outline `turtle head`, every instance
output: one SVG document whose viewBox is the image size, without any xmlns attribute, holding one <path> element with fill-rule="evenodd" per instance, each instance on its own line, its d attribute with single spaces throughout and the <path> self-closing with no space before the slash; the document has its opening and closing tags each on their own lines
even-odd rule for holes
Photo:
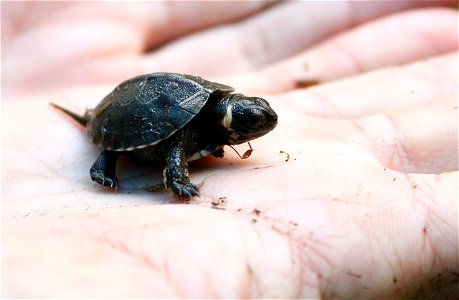
<svg viewBox="0 0 459 300">
<path fill-rule="evenodd" d="M 276 127 L 278 118 L 277 115 L 266 100 L 256 97 L 248 97 L 241 94 L 230 94 L 223 99 L 220 111 L 224 112 L 223 117 L 220 122 L 226 132 L 227 136 L 228 144 L 238 144 L 246 142 L 264 135 Z"/>
</svg>

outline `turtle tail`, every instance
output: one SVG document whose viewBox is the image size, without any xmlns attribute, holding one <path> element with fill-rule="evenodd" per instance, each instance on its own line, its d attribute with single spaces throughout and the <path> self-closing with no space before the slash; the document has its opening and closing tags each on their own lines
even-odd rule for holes
<svg viewBox="0 0 459 300">
<path fill-rule="evenodd" d="M 54 103 L 50 103 L 50 105 L 66 114 L 67 115 L 83 126 L 86 127 L 90 117 L 92 110 L 87 109 L 84 115 L 82 116 L 75 113 Z"/>
</svg>

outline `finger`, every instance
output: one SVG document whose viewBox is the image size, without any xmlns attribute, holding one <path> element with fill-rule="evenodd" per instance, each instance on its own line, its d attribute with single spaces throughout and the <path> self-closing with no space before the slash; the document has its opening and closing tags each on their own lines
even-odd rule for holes
<svg viewBox="0 0 459 300">
<path fill-rule="evenodd" d="M 403 64 L 457 50 L 458 45 L 457 16 L 457 10 L 433 8 L 396 14 L 361 26 L 353 30 L 332 38 L 319 45 L 285 61 L 254 74 L 248 74 L 244 77 L 233 81 L 233 85 L 242 89 L 275 92 L 280 92 L 308 86 L 315 83 L 329 81 L 365 72 L 386 66 Z M 432 20 L 435 20 L 435 26 L 432 26 Z"/>
<path fill-rule="evenodd" d="M 347 80 L 287 94 L 283 100 L 285 105 L 294 107 L 296 111 L 328 118 L 349 118 L 375 114 L 357 121 L 355 128 L 365 136 L 371 150 L 385 167 L 403 172 L 438 173 L 457 170 L 458 166 L 457 89 L 457 54 L 455 53 L 395 69 L 382 70 Z"/>
<path fill-rule="evenodd" d="M 279 99 L 286 105 L 295 107 L 298 112 L 319 117 L 330 118 L 351 118 L 360 117 L 372 114 L 385 113 L 397 110 L 411 109 L 427 103 L 446 100 L 457 99 L 457 52 L 399 67 L 387 68 L 336 82 L 307 89 L 296 90 L 282 95 Z"/>
<path fill-rule="evenodd" d="M 427 5 L 432 5 L 432 2 L 421 2 L 417 1 L 382 3 L 376 2 L 354 2 L 289 2 L 275 6 L 246 21 L 239 23 L 202 32 L 170 44 L 151 54 L 144 63 L 149 69 L 173 70 L 185 73 L 195 73 L 207 76 L 212 76 L 253 69 L 288 56 L 314 44 L 333 34 L 370 19 L 400 10 Z"/>
<path fill-rule="evenodd" d="M 61 3 L 12 2 L 6 3 L 3 11 L 5 40 L 2 49 L 8 58 L 4 63 L 2 70 L 7 88 L 5 90 L 8 97 L 74 85 L 102 83 L 116 83 L 141 73 L 150 73 L 156 69 L 146 69 L 139 57 L 143 53 L 149 49 L 183 34 L 222 22 L 227 22 L 242 18 L 271 4 L 262 1 L 237 3 L 225 2 L 195 2 L 191 3 L 179 2 L 125 3 L 94 2 L 90 3 L 81 2 Z"/>
<path fill-rule="evenodd" d="M 15 95 L 74 85 L 114 82 L 118 82 L 141 73 L 149 73 L 153 70 L 159 70 L 201 74 L 227 73 L 232 68 L 243 69 L 247 62 L 245 56 L 231 48 L 239 43 L 234 41 L 234 36 L 222 34 L 219 28 L 210 40 L 190 39 L 190 43 L 172 45 L 159 52 L 167 55 L 158 55 L 151 63 L 139 58 L 139 54 L 178 35 L 211 25 L 215 22 L 236 20 L 263 8 L 254 4 L 237 5 L 237 9 L 224 8 L 229 11 L 227 19 L 203 18 L 198 15 L 200 1 L 195 10 L 185 9 L 181 10 L 179 4 L 171 4 L 175 9 L 167 6 L 169 2 L 159 2 L 154 4 L 129 5 L 125 3 L 89 3 L 52 4 L 37 7 L 34 3 L 20 4 L 12 3 L 7 5 L 5 10 L 8 16 L 5 28 L 6 36 L 15 36 L 15 39 L 7 38 L 8 43 L 4 48 L 9 58 L 2 69 L 6 81 L 7 95 Z M 413 1 L 402 5 L 388 5 L 387 11 L 383 9 L 379 13 L 386 13 L 394 9 L 410 8 L 410 6 L 429 5 L 424 2 Z M 378 13 L 380 7 L 378 5 L 372 12 L 360 13 L 354 18 L 361 21 Z M 311 40 L 323 38 L 323 34 L 341 28 L 339 24 Z M 208 11 L 212 16 L 213 9 L 218 10 L 223 7 L 213 3 Z M 289 37 L 298 41 L 304 35 L 295 33 Z M 284 14 L 281 21 L 290 23 L 289 17 Z M 240 30 L 243 37 L 245 31 L 257 33 L 256 29 L 248 30 Z M 275 41 L 276 47 L 286 43 Z M 197 22 L 183 22 L 183 18 Z M 310 32 L 315 32 L 316 26 L 312 26 Z M 190 11 L 191 15 L 186 15 L 185 11 Z M 32 56 L 30 49 L 35 49 Z M 264 54 L 265 50 L 258 53 Z"/>
<path fill-rule="evenodd" d="M 138 32 L 144 34 L 145 44 L 145 49 L 157 46 L 181 35 L 217 24 L 238 20 L 272 5 L 272 3 L 260 1 L 233 3 L 229 1 L 209 2 L 195 2 L 191 3 L 179 2 L 164 2 L 160 1 L 151 3 L 130 3 L 116 2 L 112 3 L 104 2 L 94 2 L 90 3 L 80 2 L 45 3 L 28 2 L 22 3 L 7 3 L 2 7 L 4 10 L 2 15 L 6 16 L 2 36 L 8 40 L 14 36 L 30 31 L 45 24 L 57 24 L 73 22 L 89 21 L 97 19 L 107 22 L 122 23 L 128 26 L 135 27 Z"/>
<path fill-rule="evenodd" d="M 149 16 L 150 23 L 149 27 L 151 29 L 146 32 L 147 45 L 146 49 L 150 50 L 163 45 L 167 42 L 173 39 L 183 35 L 217 25 L 237 21 L 251 15 L 277 4 L 276 2 L 258 1 L 235 2 L 227 1 L 202 1 L 193 2 L 173 1 L 171 2 L 160 2 L 154 3 L 154 9 L 152 12 L 157 15 L 158 8 L 163 13 L 162 22 L 156 22 Z"/>
</svg>

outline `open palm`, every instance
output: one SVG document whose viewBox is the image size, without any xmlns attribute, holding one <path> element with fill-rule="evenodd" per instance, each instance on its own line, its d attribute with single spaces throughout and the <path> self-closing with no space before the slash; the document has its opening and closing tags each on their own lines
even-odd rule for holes
<svg viewBox="0 0 459 300">
<path fill-rule="evenodd" d="M 457 236 L 457 12 L 446 8 L 427 8 L 399 13 L 372 21 L 377 16 L 421 4 L 413 3 L 343 7 L 339 4 L 288 3 L 271 5 L 246 3 L 236 8 L 231 4 L 160 4 L 153 6 L 91 4 L 50 7 L 25 6 L 30 24 L 12 22 L 5 37 L 4 89 L 2 146 L 3 270 L 2 283 L 6 297 L 98 296 L 111 297 L 369 297 L 398 296 L 435 289 L 458 280 Z M 100 151 L 88 143 L 84 131 L 48 106 L 50 100 L 79 111 L 95 105 L 119 82 L 134 75 L 158 71 L 169 71 L 199 74 L 269 100 L 280 119 L 276 130 L 252 143 L 255 152 L 245 161 L 228 148 L 223 159 L 210 157 L 190 164 L 190 179 L 200 186 L 201 197 L 185 202 L 174 197 L 170 191 L 146 192 L 144 187 L 162 182 L 161 167 L 122 160 L 118 164 L 119 191 L 109 191 L 91 182 L 88 170 Z M 11 20 L 17 20 L 23 11 L 11 3 L 7 11 Z M 221 10 L 228 12 L 223 19 L 213 15 Z M 291 19 L 290 26 L 275 26 Z M 305 89 L 315 82 L 330 82 Z M 237 23 L 214 27 L 224 22 Z M 52 9 L 52 18 L 44 13 Z"/>
</svg>

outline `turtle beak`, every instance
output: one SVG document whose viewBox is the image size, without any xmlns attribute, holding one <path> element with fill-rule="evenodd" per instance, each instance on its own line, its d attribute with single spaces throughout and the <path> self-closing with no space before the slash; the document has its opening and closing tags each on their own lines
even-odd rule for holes
<svg viewBox="0 0 459 300">
<path fill-rule="evenodd" d="M 260 127 L 261 132 L 265 132 L 262 134 L 264 134 L 272 130 L 277 126 L 278 122 L 278 116 L 270 106 L 268 102 L 263 99 L 261 99 L 260 104 L 263 103 L 263 105 L 258 106 L 258 110 L 259 109 L 261 114 L 262 114 L 265 121 Z"/>
</svg>

